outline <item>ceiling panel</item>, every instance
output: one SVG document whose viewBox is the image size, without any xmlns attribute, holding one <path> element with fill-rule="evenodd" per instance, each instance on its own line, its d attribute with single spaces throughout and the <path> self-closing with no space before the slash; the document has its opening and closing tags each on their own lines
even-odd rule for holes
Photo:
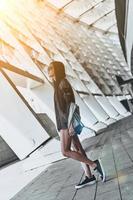
<svg viewBox="0 0 133 200">
<path fill-rule="evenodd" d="M 88 10 L 89 10 L 100 2 L 102 1 L 100 0 L 75 0 L 73 1 L 68 5 L 64 8 L 64 10 L 66 13 L 71 15 L 72 16 L 77 18 L 81 15 Z"/>
<path fill-rule="evenodd" d="M 47 1 L 51 3 L 58 8 L 62 8 L 64 6 L 68 3 L 72 1 L 70 0 L 49 0 Z"/>
<path fill-rule="evenodd" d="M 93 27 L 100 29 L 104 31 L 109 31 L 115 33 L 117 33 L 116 23 L 116 19 L 115 12 L 114 13 L 115 7 L 114 0 L 79 0 L 67 1 L 63 0 L 59 1 L 53 0 L 48 0 L 49 3 L 60 9 L 62 8 L 62 11 L 82 22 L 83 22 L 90 26 L 91 25 L 93 25 Z"/>
</svg>

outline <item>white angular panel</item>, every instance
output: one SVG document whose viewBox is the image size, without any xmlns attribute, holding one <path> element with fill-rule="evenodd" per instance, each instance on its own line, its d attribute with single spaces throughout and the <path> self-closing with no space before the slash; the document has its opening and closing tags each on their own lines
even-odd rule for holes
<svg viewBox="0 0 133 200">
<path fill-rule="evenodd" d="M 95 96 L 95 97 L 99 103 L 103 108 L 109 116 L 117 120 L 121 119 L 122 117 L 119 113 L 115 108 L 109 101 L 105 96 Z"/>
<path fill-rule="evenodd" d="M 54 109 L 54 91 L 52 87 L 53 86 L 49 86 L 51 85 L 46 83 L 45 84 L 39 87 L 37 87 L 33 89 L 30 91 L 34 99 L 38 101 L 41 107 L 39 112 L 42 113 L 47 113 L 47 114 L 52 121 L 56 124 L 55 114 Z"/>
<path fill-rule="evenodd" d="M 85 125 L 86 126 L 96 131 L 96 132 L 100 132 L 98 131 L 105 129 L 107 126 L 103 123 L 98 121 L 98 120 L 91 111 L 88 107 L 84 102 L 81 97 L 76 93 L 78 92 L 74 92 L 75 96 L 76 102 L 79 106 L 80 107 L 81 119 L 82 121 Z"/>
<path fill-rule="evenodd" d="M 84 71 L 83 70 L 82 66 L 80 64 L 78 61 L 72 62 L 73 61 L 69 61 L 69 62 L 74 70 L 76 70 L 80 72 Z"/>
<path fill-rule="evenodd" d="M 13 33 L 15 29 L 15 34 L 18 33 L 18 37 L 19 37 L 18 39 L 22 40 L 22 41 L 30 46 L 37 51 L 41 53 L 42 52 L 44 51 L 40 44 L 39 44 L 33 36 L 25 25 L 22 20 L 19 19 L 17 14 L 13 11 L 10 8 L 10 12 L 8 12 L 4 13 L 4 16 L 2 16 L 3 21 L 5 21 L 10 27 L 11 28 L 12 26 L 13 31 L 12 29 Z"/>
<path fill-rule="evenodd" d="M 120 103 L 118 99 L 114 96 L 110 97 L 106 97 L 108 98 L 110 102 L 119 113 L 124 116 L 130 116 L 131 114 L 132 113 L 128 112 L 122 104 L 123 103 Z"/>
<path fill-rule="evenodd" d="M 97 28 L 107 31 L 105 30 L 109 30 L 107 29 L 113 26 L 111 25 L 116 23 L 115 10 L 109 14 L 96 22 L 95 25 Z"/>
<path fill-rule="evenodd" d="M 83 91 L 81 92 L 87 92 L 88 94 L 88 90 L 85 86 L 81 81 L 81 80 L 77 78 L 78 79 L 76 79 L 72 77 L 67 77 L 67 79 L 68 79 L 72 86 L 76 91 L 81 91 L 79 92 Z"/>
<path fill-rule="evenodd" d="M 13 89 L 9 82 L 1 72 L 0 74 L 0 91 L 1 89 L 0 96 L 1 101 L 0 106 L 0 130 L 2 138 L 4 139 L 17 156 L 21 159 L 23 159 L 41 144 L 49 138 L 49 137 L 45 130 L 44 129 L 31 112 L 22 99 L 17 93 L 19 91 Z"/>
<path fill-rule="evenodd" d="M 67 62 L 65 65 L 65 70 L 66 74 L 75 78 L 79 78 L 78 77 L 72 68 Z"/>
<path fill-rule="evenodd" d="M 72 1 L 72 3 L 65 8 L 64 11 L 68 14 L 72 16 L 77 18 L 83 13 L 90 9 L 98 3 L 102 1 L 100 0 L 88 0 L 90 1 L 86 0 L 88 1 L 84 0 L 75 0 L 77 1 Z"/>
<path fill-rule="evenodd" d="M 65 5 L 71 1 L 69 0 L 49 0 L 47 1 L 55 6 L 55 7 L 60 8 L 61 8 Z"/>
<path fill-rule="evenodd" d="M 115 122 L 115 120 L 111 119 L 113 120 L 109 120 L 110 118 L 109 116 L 101 106 L 95 98 L 91 95 L 86 95 L 82 96 L 82 97 L 89 108 L 95 116 L 96 116 L 98 120 L 103 122 L 107 124 L 109 124 Z"/>
<path fill-rule="evenodd" d="M 95 9 L 92 9 L 88 12 L 83 15 L 82 16 L 80 19 L 82 21 L 88 24 L 88 25 L 92 25 L 90 24 L 94 23 L 101 18 L 106 14 L 110 12 L 110 11 L 114 9 L 114 2 L 111 0 L 107 0 L 103 2 L 102 2 L 95 7 Z"/>
<path fill-rule="evenodd" d="M 0 37 L 5 43 L 9 44 L 10 49 L 12 46 L 14 54 L 14 55 L 19 62 L 19 65 L 15 67 L 21 67 L 19 68 L 24 69 L 29 72 L 37 76 L 41 77 L 41 75 L 40 71 L 36 66 L 34 62 L 33 62 L 31 58 L 24 49 L 22 45 L 19 42 L 12 34 L 9 28 L 0 20 Z M 6 60 L 10 63 L 13 58 L 14 61 L 14 58 L 10 55 L 8 59 Z M 7 57 L 9 53 L 10 52 L 8 52 Z"/>
</svg>

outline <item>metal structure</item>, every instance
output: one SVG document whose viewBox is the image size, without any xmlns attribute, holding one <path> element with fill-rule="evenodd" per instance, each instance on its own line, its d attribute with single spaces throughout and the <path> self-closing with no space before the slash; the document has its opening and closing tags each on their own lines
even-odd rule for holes
<svg viewBox="0 0 133 200">
<path fill-rule="evenodd" d="M 47 133 L 51 124 L 55 123 L 55 118 L 53 100 L 53 89 L 52 85 L 49 81 L 47 73 L 47 67 L 51 61 L 58 60 L 64 63 L 66 71 L 67 77 L 73 88 L 77 103 L 80 104 L 82 120 L 94 135 L 107 128 L 109 124 L 113 123 L 131 114 L 125 108 L 120 101 L 124 99 L 130 99 L 131 95 L 128 89 L 122 91 L 115 77 L 120 76 L 125 80 L 132 78 L 130 69 L 125 61 L 119 42 L 116 23 L 115 10 L 115 5 L 113 0 L 57 0 L 40 1 L 34 0 L 22 0 L 18 1 L 14 0 L 1 0 L 0 9 L 0 87 L 1 92 L 0 95 L 1 100 L 0 113 L 0 131 L 2 137 L 12 149 L 20 159 L 24 158 L 46 141 L 52 136 L 57 136 L 57 131 L 52 124 L 52 134 Z"/>
</svg>

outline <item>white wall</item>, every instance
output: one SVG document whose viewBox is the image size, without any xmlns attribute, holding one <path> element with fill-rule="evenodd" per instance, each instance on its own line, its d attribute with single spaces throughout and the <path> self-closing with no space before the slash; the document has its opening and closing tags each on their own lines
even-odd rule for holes
<svg viewBox="0 0 133 200">
<path fill-rule="evenodd" d="M 49 138 L 48 134 L 46 132 L 31 112 L 24 102 L 19 96 L 17 93 L 9 83 L 3 74 L 0 71 L 0 102 L 1 100 L 0 107 L 0 132 L 2 137 L 16 154 L 20 159 L 21 159 L 25 158 L 28 154 L 36 148 L 47 139 Z"/>
<path fill-rule="evenodd" d="M 55 123 L 56 123 L 54 107 L 54 91 L 51 85 L 45 82 L 45 84 L 39 87 L 37 87 L 31 90 L 31 95 L 35 101 L 35 107 L 36 112 L 44 113 L 48 113 L 47 114 L 51 120 Z M 38 106 L 37 108 L 37 104 L 36 102 L 38 102 Z M 34 105 L 34 102 L 33 103 Z"/>
</svg>

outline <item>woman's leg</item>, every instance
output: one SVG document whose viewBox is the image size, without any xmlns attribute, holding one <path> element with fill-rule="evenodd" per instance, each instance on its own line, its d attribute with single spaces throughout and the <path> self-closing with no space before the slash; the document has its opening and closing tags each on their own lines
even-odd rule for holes
<svg viewBox="0 0 133 200">
<path fill-rule="evenodd" d="M 71 150 L 72 136 L 69 135 L 68 129 L 62 129 L 60 132 L 61 148 L 62 154 L 67 157 L 77 160 L 86 164 L 92 167 L 93 169 L 97 167 L 96 163 L 89 159 L 87 157 L 85 154 L 82 154 L 78 152 L 74 151 Z"/>
<path fill-rule="evenodd" d="M 76 135 L 72 137 L 72 148 L 76 151 L 80 153 L 82 155 L 86 156 L 87 158 L 87 156 L 83 148 L 77 135 Z M 86 177 L 87 176 L 88 177 L 92 177 L 92 175 L 89 165 L 85 164 L 86 163 L 81 162 L 82 168 L 84 169 Z"/>
</svg>

